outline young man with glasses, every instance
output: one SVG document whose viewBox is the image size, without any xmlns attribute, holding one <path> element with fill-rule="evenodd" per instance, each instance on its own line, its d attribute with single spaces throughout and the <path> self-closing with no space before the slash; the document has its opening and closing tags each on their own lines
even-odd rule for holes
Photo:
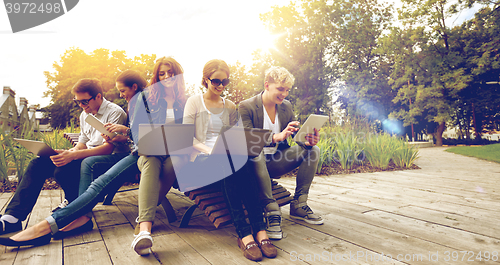
<svg viewBox="0 0 500 265">
<path fill-rule="evenodd" d="M 280 240 L 283 236 L 281 225 L 281 210 L 272 193 L 271 178 L 285 174 L 298 167 L 298 172 L 296 178 L 296 186 L 294 198 L 290 205 L 290 218 L 300 220 L 313 224 L 323 224 L 322 218 L 314 213 L 307 204 L 308 193 L 318 165 L 320 150 L 316 145 L 319 140 L 319 133 L 315 130 L 315 134 L 308 134 L 306 138 L 307 142 L 290 147 L 286 139 L 298 130 L 299 122 L 295 120 L 291 103 L 286 98 L 294 82 L 294 77 L 289 71 L 282 67 L 272 67 L 265 72 L 264 92 L 240 103 L 239 110 L 244 127 L 267 129 L 273 131 L 262 153 L 250 162 L 255 170 L 260 187 L 260 199 L 265 211 L 265 215 L 267 222 L 267 233 L 269 238 Z"/>
<path fill-rule="evenodd" d="M 38 157 L 31 160 L 12 198 L 5 211 L 4 215 L 0 217 L 0 234 L 4 234 L 17 231 L 22 229 L 21 224 L 32 210 L 47 178 L 54 177 L 58 182 L 64 191 L 66 198 L 61 207 L 77 198 L 79 193 L 81 163 L 84 158 L 100 155 L 109 155 L 113 153 L 128 152 L 128 146 L 118 146 L 105 142 L 100 133 L 84 121 L 89 114 L 92 114 L 103 123 L 127 124 L 127 116 L 124 110 L 119 106 L 104 99 L 101 82 L 97 79 L 86 78 L 78 81 L 73 87 L 74 101 L 83 110 L 80 116 L 80 133 L 79 140 L 76 146 L 68 150 L 57 150 L 59 154 L 48 157 Z"/>
</svg>

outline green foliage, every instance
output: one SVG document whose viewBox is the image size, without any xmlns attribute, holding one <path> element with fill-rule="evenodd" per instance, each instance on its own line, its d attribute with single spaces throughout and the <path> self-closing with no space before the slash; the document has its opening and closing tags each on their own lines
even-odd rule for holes
<svg viewBox="0 0 500 265">
<path fill-rule="evenodd" d="M 298 77 L 289 97 L 300 120 L 309 114 L 328 111 L 328 104 L 323 104 L 322 96 L 330 97 L 329 88 L 335 87 L 338 100 L 349 116 L 363 115 L 373 122 L 380 122 L 389 117 L 403 120 L 404 126 L 415 125 L 417 132 L 434 134 L 438 146 L 442 141 L 442 134 L 447 124 L 454 120 L 464 128 L 469 128 L 472 119 L 477 120 L 474 126 L 479 133 L 482 128 L 498 128 L 500 86 L 479 86 L 474 84 L 499 80 L 500 73 L 499 36 L 500 14 L 499 3 L 479 0 L 461 1 L 404 0 L 398 14 L 397 27 L 392 18 L 392 6 L 376 0 L 364 1 L 335 1 L 317 0 L 292 3 L 286 6 L 276 7 L 260 17 L 272 33 L 279 36 L 275 42 L 275 48 L 266 53 L 261 51 L 254 52 L 254 64 L 250 71 L 255 80 L 263 84 L 263 70 L 270 65 L 282 65 Z M 469 7 L 474 3 L 491 6 L 480 10 L 473 22 L 466 22 L 459 28 L 451 29 L 446 23 L 449 17 Z"/>
<path fill-rule="evenodd" d="M 239 104 L 240 102 L 253 96 L 257 93 L 256 88 L 252 83 L 252 78 L 251 74 L 247 72 L 244 65 L 243 66 L 238 60 L 235 65 L 229 65 L 230 69 L 230 82 L 224 91 L 225 98 L 229 99 L 235 103 L 235 104 Z"/>
<path fill-rule="evenodd" d="M 500 121 L 500 84 L 488 84 L 487 82 L 500 81 L 500 10 L 493 10 L 487 7 L 478 11 L 473 19 L 465 22 L 459 27 L 453 28 L 451 32 L 452 40 L 449 48 L 463 58 L 460 67 L 465 68 L 467 73 L 472 76 L 473 81 L 466 87 L 460 91 L 458 95 L 459 99 L 455 103 L 455 112 L 453 117 L 453 125 L 457 126 L 466 138 L 470 139 L 469 131 L 472 127 L 476 133 L 476 139 L 480 139 L 483 130 L 490 130 L 497 129 Z"/>
<path fill-rule="evenodd" d="M 382 134 L 371 135 L 365 145 L 366 158 L 370 164 L 374 167 L 382 169 L 387 169 L 390 162 L 393 157 L 394 153 L 397 148 L 397 139 L 388 134 L 384 133 Z"/>
<path fill-rule="evenodd" d="M 10 137 L 6 137 L 9 142 L 9 146 L 12 160 L 15 164 L 18 181 L 20 181 L 24 175 L 27 166 L 30 160 L 34 158 L 35 156 Z M 20 135 L 16 136 L 23 139 L 38 140 L 39 133 L 35 132 L 29 128 L 28 128 L 26 124 L 21 131 Z"/>
<path fill-rule="evenodd" d="M 365 159 L 363 148 L 363 144 L 372 130 L 369 127 L 369 123 L 355 118 L 347 120 L 340 126 L 325 126 L 320 131 L 321 140 L 318 146 L 321 150 L 322 165 L 329 165 L 332 163 L 339 163 L 343 169 L 351 169 L 356 164 L 363 164 Z M 318 173 L 321 169 L 318 165 Z"/>
<path fill-rule="evenodd" d="M 319 161 L 316 173 L 320 173 L 323 166 L 324 165 L 328 165 L 334 162 L 334 147 L 335 147 L 334 143 L 331 138 L 325 137 L 326 138 L 321 138 L 317 145 L 320 149 L 320 154 Z"/>
<path fill-rule="evenodd" d="M 454 147 L 446 149 L 446 151 L 451 152 L 457 154 L 473 157 L 495 162 L 500 163 L 500 144 L 490 144 L 492 145 L 478 146 L 472 146 Z"/>
<path fill-rule="evenodd" d="M 331 10 L 325 1 L 303 1 L 300 6 L 292 2 L 287 6 L 280 7 L 276 6 L 269 12 L 259 16 L 272 34 L 278 36 L 275 41 L 275 49 L 269 49 L 270 56 L 254 53 L 254 60 L 258 60 L 254 65 L 262 65 L 253 71 L 257 80 L 262 82 L 256 85 L 262 88 L 264 82 L 260 78 L 263 74 L 263 66 L 275 65 L 285 67 L 294 75 L 296 79 L 288 97 L 294 106 L 298 120 L 303 121 L 310 113 L 323 113 L 327 111 L 330 97 L 328 90 L 333 80 L 334 72 L 326 60 L 325 56 L 333 43 L 328 26 L 328 15 Z"/>
<path fill-rule="evenodd" d="M 434 123 L 436 129 L 426 131 L 435 135 L 437 145 L 441 145 L 445 124 L 450 123 L 468 132 L 472 122 L 479 133 L 482 128 L 482 121 L 492 117 L 497 113 L 499 104 L 497 96 L 489 95 L 493 87 L 484 86 L 485 78 L 491 81 L 498 80 L 500 72 L 497 66 L 500 61 L 499 51 L 499 26 L 500 10 L 493 11 L 488 7 L 481 9 L 472 20 L 464 22 L 461 27 L 450 28 L 446 23 L 449 17 L 470 6 L 463 1 L 456 2 L 452 1 L 405 0 L 399 14 L 400 23 L 404 26 L 394 27 L 384 41 L 384 49 L 394 63 L 394 69 L 391 74 L 391 85 L 398 93 L 392 102 L 402 105 L 400 109 L 391 113 L 393 117 L 403 119 L 406 125 L 413 123 Z M 495 123 L 490 119 L 489 124 Z"/>
<path fill-rule="evenodd" d="M 0 139 L 2 150 L 0 154 L 0 170 L 1 174 L 0 179 L 7 182 L 9 187 L 11 185 L 8 181 L 9 168 L 15 168 L 18 181 L 22 179 L 29 161 L 35 156 L 25 148 L 18 143 L 12 138 L 20 138 L 33 140 L 37 140 L 38 133 L 33 132 L 26 124 L 19 132 L 15 131 L 7 134 L 0 130 Z"/>
<path fill-rule="evenodd" d="M 54 149 L 68 149 L 72 147 L 71 143 L 66 139 L 62 137 L 65 132 L 76 132 L 75 128 L 72 126 L 62 130 L 55 130 L 50 133 L 43 133 L 35 132 L 27 128 L 23 128 L 23 130 L 17 133 L 13 132 L 7 134 L 0 130 L 0 182 L 2 182 L 10 188 L 10 183 L 8 179 L 9 169 L 11 168 L 15 168 L 18 182 L 20 182 L 29 163 L 35 156 L 12 138 L 19 138 L 31 140 L 43 141 L 45 142 Z"/>
<path fill-rule="evenodd" d="M 375 0 L 363 1 L 357 0 L 353 1 L 334 1 L 330 16 L 334 29 L 332 33 L 336 42 L 335 48 L 331 52 L 331 57 L 335 59 L 333 63 L 338 69 L 341 80 L 340 95 L 339 100 L 350 115 L 362 115 L 368 117 L 372 120 L 383 120 L 394 107 L 391 100 L 395 95 L 388 83 L 388 78 L 391 69 L 384 52 L 380 50 L 379 45 L 380 39 L 384 31 L 389 27 L 392 17 L 392 6 L 385 3 L 380 3 Z"/>
<path fill-rule="evenodd" d="M 320 158 L 317 173 L 320 173 L 323 166 L 329 166 L 333 163 L 337 163 L 344 169 L 351 169 L 356 165 L 363 165 L 368 164 L 375 168 L 386 169 L 391 161 L 398 167 L 407 169 L 411 168 L 418 157 L 418 148 L 409 144 L 400 137 L 395 137 L 385 133 L 375 133 L 367 121 L 357 119 L 353 119 L 340 126 L 325 126 L 320 131 L 320 140 L 317 145 L 320 149 Z M 288 138 L 290 145 L 295 145 L 291 138 Z"/>
<path fill-rule="evenodd" d="M 358 160 L 359 158 L 363 159 L 363 148 L 360 144 L 360 139 L 353 133 L 335 133 L 333 139 L 333 143 L 335 144 L 333 156 L 334 160 L 340 164 L 343 169 L 351 169 L 355 163 L 361 163 L 363 160 Z"/>
<path fill-rule="evenodd" d="M 395 141 L 394 145 L 395 149 L 393 153 L 392 161 L 393 161 L 396 166 L 403 168 L 411 168 L 418 156 L 419 151 L 417 147 L 409 144 L 408 142 L 399 140 L 401 141 Z"/>
<path fill-rule="evenodd" d="M 64 137 L 65 130 L 55 130 L 51 132 L 43 134 L 41 138 L 41 140 L 54 149 L 60 149 L 65 150 L 69 149 L 73 147 L 71 143 L 65 138 Z"/>
<path fill-rule="evenodd" d="M 8 187 L 12 186 L 11 185 L 10 182 L 8 178 L 8 155 L 9 157 L 8 151 L 10 147 L 9 146 L 9 142 L 7 142 L 6 136 L 4 132 L 0 128 L 0 182 Z"/>
<path fill-rule="evenodd" d="M 143 74 L 148 80 L 151 77 L 156 55 L 145 55 L 137 56 L 132 59 L 127 57 L 124 51 L 113 51 L 110 53 L 108 49 L 97 49 L 88 54 L 78 48 L 71 48 L 62 55 L 59 62 L 53 63 L 54 72 L 44 72 L 48 89 L 43 96 L 51 98 L 51 104 L 48 108 L 52 128 L 66 128 L 71 122 L 78 124 L 78 119 L 81 109 L 73 103 L 71 89 L 78 80 L 82 78 L 98 78 L 103 84 L 104 95 L 107 100 L 120 104 L 125 107 L 125 102 L 119 99 L 119 93 L 114 89 L 116 76 L 121 72 L 128 69 L 136 70 Z"/>
</svg>

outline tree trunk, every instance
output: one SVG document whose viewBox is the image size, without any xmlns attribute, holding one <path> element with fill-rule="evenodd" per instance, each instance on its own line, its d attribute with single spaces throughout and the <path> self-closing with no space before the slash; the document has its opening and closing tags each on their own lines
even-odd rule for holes
<svg viewBox="0 0 500 265">
<path fill-rule="evenodd" d="M 441 122 L 436 129 L 435 134 L 434 132 L 434 136 L 436 139 L 436 146 L 442 146 L 443 142 L 443 140 L 442 135 L 445 129 L 445 123 L 443 122 Z"/>
</svg>

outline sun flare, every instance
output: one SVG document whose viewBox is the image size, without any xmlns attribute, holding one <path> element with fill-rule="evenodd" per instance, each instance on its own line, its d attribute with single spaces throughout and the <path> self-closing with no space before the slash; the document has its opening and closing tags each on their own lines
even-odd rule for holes
<svg viewBox="0 0 500 265">
<path fill-rule="evenodd" d="M 268 32 L 270 31 L 264 30 L 260 33 L 260 37 L 256 39 L 256 48 L 260 49 L 267 52 L 271 50 L 277 50 L 276 45 L 275 47 L 276 40 L 283 34 L 272 34 Z"/>
</svg>

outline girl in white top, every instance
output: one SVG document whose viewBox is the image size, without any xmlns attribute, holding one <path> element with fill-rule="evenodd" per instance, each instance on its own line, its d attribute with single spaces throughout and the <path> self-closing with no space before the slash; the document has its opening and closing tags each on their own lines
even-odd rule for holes
<svg viewBox="0 0 500 265">
<path fill-rule="evenodd" d="M 225 88 L 229 83 L 229 67 L 223 60 L 212 60 L 204 65 L 202 85 L 208 89 L 204 94 L 190 97 L 186 102 L 184 124 L 195 124 L 195 133 L 193 141 L 194 150 L 192 157 L 193 162 L 183 168 L 182 172 L 177 175 L 181 191 L 190 190 L 212 184 L 221 186 L 239 238 L 238 243 L 245 257 L 251 260 L 262 260 L 262 254 L 273 259 L 278 253 L 268 238 L 263 220 L 263 210 L 259 203 L 256 179 L 252 174 L 247 173 L 246 165 L 233 174 L 230 168 L 227 155 L 210 155 L 223 126 L 232 126 L 237 123 L 238 117 L 235 104 L 231 101 L 221 97 Z M 246 222 L 242 205 L 243 203 L 248 213 L 250 224 Z M 256 243 L 253 235 L 255 235 L 258 243 Z"/>
</svg>

